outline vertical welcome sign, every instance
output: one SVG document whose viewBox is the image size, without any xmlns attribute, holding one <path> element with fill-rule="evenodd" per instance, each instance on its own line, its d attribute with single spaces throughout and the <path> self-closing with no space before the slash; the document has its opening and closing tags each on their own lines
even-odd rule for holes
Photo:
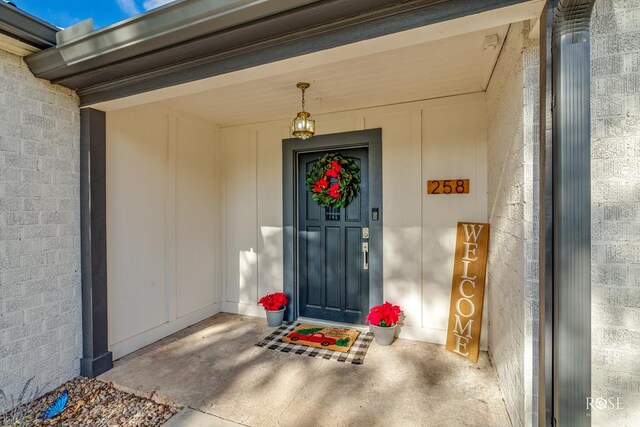
<svg viewBox="0 0 640 427">
<path fill-rule="evenodd" d="M 489 236 L 489 224 L 459 222 L 457 228 L 457 236 L 453 275 L 452 290 L 446 348 L 475 362 L 478 358 L 482 318 L 483 303 Z"/>
</svg>

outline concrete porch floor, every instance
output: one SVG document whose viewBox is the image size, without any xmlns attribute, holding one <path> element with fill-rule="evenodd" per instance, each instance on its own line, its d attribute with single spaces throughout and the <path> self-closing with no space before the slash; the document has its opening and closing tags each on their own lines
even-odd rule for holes
<svg viewBox="0 0 640 427">
<path fill-rule="evenodd" d="M 99 378 L 147 394 L 153 391 L 173 402 L 227 420 L 251 426 L 303 426 L 315 425 L 338 426 L 376 425 L 393 426 L 510 426 L 494 371 L 485 352 L 481 353 L 479 363 L 473 364 L 445 350 L 443 346 L 399 339 L 389 347 L 380 347 L 373 341 L 362 366 L 263 349 L 254 345 L 274 330 L 267 327 L 264 319 L 221 313 L 117 360 L 114 368 Z"/>
</svg>

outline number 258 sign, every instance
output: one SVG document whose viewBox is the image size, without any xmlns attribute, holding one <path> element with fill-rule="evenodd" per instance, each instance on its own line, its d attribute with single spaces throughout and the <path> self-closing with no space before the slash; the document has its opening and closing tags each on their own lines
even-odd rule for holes
<svg viewBox="0 0 640 427">
<path fill-rule="evenodd" d="M 451 180 L 429 180 L 427 186 L 427 194 L 469 194 L 469 179 L 453 179 Z"/>
</svg>

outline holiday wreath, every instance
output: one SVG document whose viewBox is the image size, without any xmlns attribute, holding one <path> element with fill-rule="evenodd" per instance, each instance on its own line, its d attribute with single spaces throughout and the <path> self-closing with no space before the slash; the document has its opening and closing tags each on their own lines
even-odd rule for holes
<svg viewBox="0 0 640 427">
<path fill-rule="evenodd" d="M 308 188 L 312 193 L 312 199 L 322 206 L 339 208 L 344 207 L 350 204 L 360 189 L 360 167 L 352 159 L 343 157 L 340 153 L 327 153 L 320 159 L 316 163 L 312 169 L 307 173 L 306 180 Z"/>
</svg>

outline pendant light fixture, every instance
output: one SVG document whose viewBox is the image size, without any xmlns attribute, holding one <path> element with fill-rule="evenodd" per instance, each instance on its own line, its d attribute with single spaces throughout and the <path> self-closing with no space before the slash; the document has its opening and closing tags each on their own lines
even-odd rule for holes
<svg viewBox="0 0 640 427">
<path fill-rule="evenodd" d="M 305 90 L 309 88 L 311 84 L 304 82 L 300 82 L 296 85 L 302 92 L 302 111 L 297 113 L 297 115 L 292 124 L 292 132 L 293 136 L 303 140 L 305 140 L 313 136 L 315 132 L 315 120 L 312 119 L 311 114 L 305 111 Z"/>
</svg>

